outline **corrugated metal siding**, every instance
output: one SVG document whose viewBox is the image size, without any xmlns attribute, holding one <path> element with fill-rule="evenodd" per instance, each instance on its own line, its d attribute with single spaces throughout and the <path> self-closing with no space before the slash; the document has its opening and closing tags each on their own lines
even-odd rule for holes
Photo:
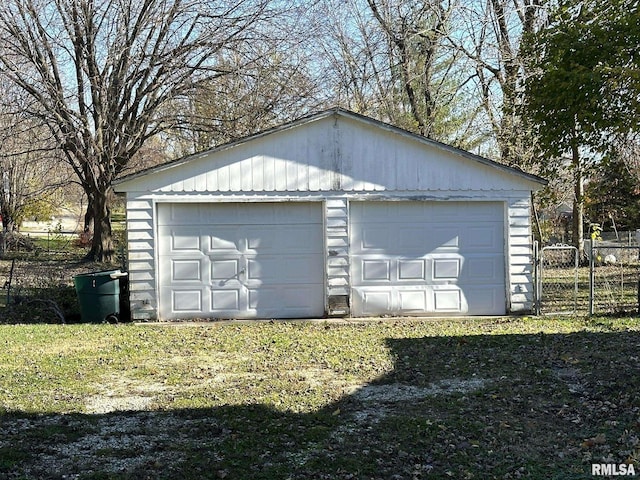
<svg viewBox="0 0 640 480">
<path fill-rule="evenodd" d="M 453 152 L 428 146 L 413 138 L 377 128 L 371 125 L 341 117 L 337 119 L 327 118 L 296 128 L 261 137 L 222 150 L 205 153 L 183 164 L 128 181 L 121 188 L 130 191 L 159 191 L 167 193 L 236 192 L 322 192 L 335 191 L 356 192 L 409 191 L 492 191 L 522 190 L 524 185 L 534 187 L 533 183 L 494 167 L 457 155 Z"/>
<path fill-rule="evenodd" d="M 127 214 L 128 265 L 129 273 L 129 281 L 131 312 L 133 320 L 144 320 L 155 319 L 157 311 L 154 242 L 154 216 L 152 200 L 127 199 Z"/>
</svg>

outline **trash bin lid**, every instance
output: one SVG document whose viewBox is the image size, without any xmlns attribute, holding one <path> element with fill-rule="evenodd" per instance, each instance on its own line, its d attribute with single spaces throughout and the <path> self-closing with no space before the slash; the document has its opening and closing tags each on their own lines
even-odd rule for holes
<svg viewBox="0 0 640 480">
<path fill-rule="evenodd" d="M 127 275 L 127 273 L 119 270 L 109 270 L 105 271 L 87 273 L 78 275 L 74 277 L 74 284 L 78 294 L 111 295 L 119 294 L 119 278 Z"/>
</svg>

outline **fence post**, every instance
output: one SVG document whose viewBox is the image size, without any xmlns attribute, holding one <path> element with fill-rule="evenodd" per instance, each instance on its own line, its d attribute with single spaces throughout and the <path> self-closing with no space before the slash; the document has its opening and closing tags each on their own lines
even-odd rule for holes
<svg viewBox="0 0 640 480">
<path fill-rule="evenodd" d="M 540 302 L 541 293 L 540 264 L 540 252 L 538 240 L 534 240 L 533 245 L 533 268 L 534 300 L 534 315 L 539 316 L 541 311 Z"/>
<path fill-rule="evenodd" d="M 595 277 L 595 270 L 594 247 L 595 239 L 592 238 L 590 242 L 589 267 L 589 316 L 592 316 L 594 313 L 594 295 L 595 287 L 594 289 Z"/>
<path fill-rule="evenodd" d="M 636 229 L 635 234 L 635 242 L 638 248 L 638 260 L 640 264 L 640 229 Z M 640 270 L 638 270 L 638 277 L 637 292 L 638 310 L 639 315 L 640 313 Z M 631 232 L 629 232 L 629 244 L 631 245 L 632 241 L 631 238 Z"/>
</svg>

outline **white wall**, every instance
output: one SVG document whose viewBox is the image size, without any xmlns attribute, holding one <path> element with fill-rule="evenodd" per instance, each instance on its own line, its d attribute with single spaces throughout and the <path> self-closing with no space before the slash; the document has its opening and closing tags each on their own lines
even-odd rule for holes
<svg viewBox="0 0 640 480">
<path fill-rule="evenodd" d="M 154 194 L 142 193 L 138 195 L 130 193 L 127 202 L 127 228 L 129 259 L 130 298 L 132 315 L 135 320 L 155 320 L 158 316 L 156 242 L 165 241 L 155 237 L 154 213 L 156 202 L 200 202 L 204 201 L 229 202 L 274 201 L 274 195 L 250 196 L 240 195 L 208 196 L 167 192 Z M 346 308 L 346 301 L 350 293 L 349 226 L 349 199 L 406 200 L 415 198 L 415 192 L 364 193 L 328 192 L 322 195 L 298 194 L 277 196 L 281 201 L 310 200 L 324 200 L 326 274 L 328 314 L 341 316 Z M 477 193 L 463 195 L 461 191 L 455 196 L 455 200 L 484 201 L 504 201 L 506 206 L 505 230 L 506 300 L 508 313 L 524 313 L 533 309 L 532 240 L 529 216 L 530 212 L 529 191 L 512 192 L 505 198 L 504 192 L 485 192 L 481 195 Z M 449 192 L 434 192 L 428 195 L 425 191 L 424 199 L 445 201 L 450 198 Z"/>
</svg>

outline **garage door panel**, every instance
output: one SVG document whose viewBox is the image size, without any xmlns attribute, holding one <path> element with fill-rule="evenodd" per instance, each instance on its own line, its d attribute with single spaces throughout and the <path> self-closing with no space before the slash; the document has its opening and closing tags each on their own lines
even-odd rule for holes
<svg viewBox="0 0 640 480">
<path fill-rule="evenodd" d="M 294 226 L 292 225 L 285 226 L 277 225 L 269 225 L 242 228 L 242 236 L 247 239 L 245 253 L 254 254 L 259 251 L 262 254 L 278 254 L 282 255 L 295 254 L 317 253 L 322 250 L 323 238 L 320 231 L 310 237 L 309 232 L 317 229 L 320 225 L 307 224 Z"/>
<path fill-rule="evenodd" d="M 365 252 L 388 251 L 392 248 L 392 233 L 385 227 L 366 227 L 361 230 L 362 234 L 361 238 L 356 240 L 360 247 L 360 251 Z"/>
<path fill-rule="evenodd" d="M 361 261 L 362 268 L 361 277 L 364 282 L 376 282 L 380 281 L 387 282 L 391 281 L 391 260 L 379 260 L 375 259 L 367 260 L 366 259 Z"/>
<path fill-rule="evenodd" d="M 229 203 L 230 204 L 208 205 L 200 204 L 198 205 L 202 212 L 201 215 L 201 223 L 207 225 L 212 225 L 225 226 L 237 224 L 237 220 L 240 213 L 239 209 L 240 205 L 239 204 Z"/>
<path fill-rule="evenodd" d="M 430 204 L 426 202 L 415 202 L 410 206 L 403 200 L 398 202 L 353 202 L 350 204 L 358 210 L 358 217 L 354 217 L 352 223 L 357 223 L 368 224 L 377 222 L 381 216 L 387 219 L 388 223 L 395 223 L 407 225 L 419 225 L 425 217 L 430 215 L 432 208 Z"/>
<path fill-rule="evenodd" d="M 248 288 L 248 311 L 252 314 L 258 314 L 263 318 L 275 317 L 278 318 L 291 318 L 312 316 L 317 315 L 318 308 L 324 308 L 322 299 L 317 296 L 313 285 L 301 285 L 288 287 L 284 287 L 280 285 L 262 285 L 258 288 Z"/>
<path fill-rule="evenodd" d="M 498 310 L 504 312 L 505 308 L 505 294 L 503 285 L 474 285 L 466 287 L 464 293 L 467 303 L 474 308 L 472 314 L 479 315 L 495 315 Z"/>
<path fill-rule="evenodd" d="M 394 253 L 398 255 L 408 255 L 412 254 L 423 255 L 427 249 L 423 239 L 427 238 L 427 233 L 425 228 L 418 226 L 406 226 L 404 227 L 398 227 L 395 236 L 390 253 Z"/>
<path fill-rule="evenodd" d="M 171 252 L 197 251 L 201 251 L 201 244 L 200 231 L 197 229 L 183 229 L 171 232 Z"/>
<path fill-rule="evenodd" d="M 451 223 L 453 219 L 459 218 L 465 215 L 463 208 L 463 204 L 458 202 L 431 202 L 428 214 L 428 219 L 429 221 L 437 224 L 442 222 L 447 223 Z"/>
<path fill-rule="evenodd" d="M 452 280 L 457 280 L 460 276 L 462 259 L 458 258 L 436 258 L 432 262 L 433 268 L 432 281 Z"/>
<path fill-rule="evenodd" d="M 201 232 L 199 227 L 189 227 L 187 226 L 181 227 L 159 226 L 158 232 L 162 240 L 159 244 L 159 255 L 166 255 L 176 253 L 201 252 Z"/>
<path fill-rule="evenodd" d="M 285 301 L 281 302 L 288 306 L 287 307 L 289 313 L 295 316 L 300 315 L 312 315 L 320 309 L 324 309 L 324 304 L 322 298 L 314 294 L 314 285 L 301 284 L 282 289 L 281 298 Z"/>
<path fill-rule="evenodd" d="M 275 219 L 278 224 L 283 225 L 295 225 L 315 223 L 315 219 L 317 219 L 319 211 L 318 208 L 319 204 L 309 203 L 298 203 L 295 209 L 290 210 L 280 209 L 275 209 Z"/>
<path fill-rule="evenodd" d="M 417 280 L 422 281 L 426 281 L 427 270 L 426 265 L 426 259 L 400 259 L 398 262 L 398 281 L 413 281 Z"/>
<path fill-rule="evenodd" d="M 476 220 L 478 224 L 483 223 L 493 223 L 504 224 L 504 210 L 501 204 L 497 202 L 474 202 L 473 207 L 473 218 Z M 460 203 L 464 207 L 464 203 Z"/>
<path fill-rule="evenodd" d="M 280 230 L 279 235 L 279 239 L 281 246 L 287 253 L 294 254 L 316 254 L 323 251 L 323 241 L 324 235 L 314 227 L 308 224 L 300 225 L 288 225 Z M 314 235 L 309 236 L 310 228 L 318 232 Z"/>
<path fill-rule="evenodd" d="M 172 310 L 177 313 L 192 313 L 197 314 L 203 310 L 202 295 L 202 289 L 174 289 L 172 292 L 172 296 L 171 300 Z"/>
<path fill-rule="evenodd" d="M 247 282 L 259 281 L 263 285 L 276 285 L 284 283 L 290 285 L 299 283 L 318 284 L 317 271 L 322 268 L 322 255 L 314 254 L 316 255 L 292 255 L 288 256 L 276 255 L 259 255 L 252 258 L 247 258 L 246 279 Z"/>
<path fill-rule="evenodd" d="M 352 284 L 352 314 L 357 315 L 404 314 L 412 315 L 432 314 L 503 314 L 505 310 L 505 262 L 503 221 L 504 205 L 498 202 L 453 202 L 372 201 L 368 202 L 354 202 L 350 205 L 352 252 L 351 260 Z"/>
<path fill-rule="evenodd" d="M 353 308 L 365 315 L 378 315 L 382 312 L 393 312 L 397 314 L 422 314 L 429 309 L 432 302 L 430 299 L 431 292 L 423 289 L 408 287 L 395 287 L 391 289 L 379 287 L 371 287 L 367 288 L 360 288 L 354 289 L 353 302 Z"/>
<path fill-rule="evenodd" d="M 191 204 L 162 204 L 158 211 L 157 217 L 158 225 L 163 226 L 173 225 L 178 223 L 185 224 L 197 225 L 202 223 L 201 213 L 199 208 Z"/>
<path fill-rule="evenodd" d="M 352 299 L 354 303 L 354 309 L 364 315 L 376 315 L 383 311 L 391 311 L 393 303 L 392 302 L 392 293 L 387 290 L 378 290 L 371 288 L 373 289 L 362 289 L 356 290 L 356 293 Z"/>
<path fill-rule="evenodd" d="M 398 309 L 399 313 L 407 314 L 414 313 L 420 313 L 425 312 L 428 308 L 427 291 L 423 290 L 409 290 L 397 289 L 398 301 Z"/>
<path fill-rule="evenodd" d="M 215 234 L 211 234 L 211 228 L 204 229 L 209 240 L 207 253 L 214 253 L 216 254 L 224 252 L 235 253 L 240 252 L 242 248 L 241 241 L 241 237 L 237 229 L 226 225 L 219 225 L 215 227 Z"/>
<path fill-rule="evenodd" d="M 198 259 L 171 259 L 171 282 L 196 282 L 200 283 L 202 280 L 202 260 Z"/>
<path fill-rule="evenodd" d="M 464 247 L 469 249 L 473 249 L 474 252 L 480 252 L 487 251 L 494 252 L 496 244 L 499 244 L 499 239 L 503 238 L 503 230 L 501 224 L 492 224 L 484 226 L 468 226 L 468 234 L 465 236 Z"/>
<path fill-rule="evenodd" d="M 275 246 L 279 245 L 277 236 L 278 232 L 271 224 L 263 228 L 255 227 L 248 227 L 242 228 L 242 237 L 246 238 L 246 248 L 243 250 L 247 253 L 256 254 L 258 250 L 262 253 L 271 253 Z M 272 237 L 276 234 L 276 238 Z"/>
<path fill-rule="evenodd" d="M 290 208 L 291 204 L 279 204 L 284 208 L 274 208 L 274 203 L 267 202 L 263 203 L 229 203 L 212 205 L 208 204 L 197 204 L 199 211 L 198 215 L 188 215 L 188 212 L 183 213 L 183 217 L 198 218 L 196 223 L 224 225 L 238 225 L 238 219 L 242 219 L 242 225 L 294 225 L 302 223 L 310 223 L 310 219 L 317 217 L 317 205 L 313 203 L 299 203 Z M 175 215 L 174 220 L 179 220 L 181 215 Z M 187 205 L 187 209 L 191 208 Z"/>
<path fill-rule="evenodd" d="M 499 278 L 503 271 L 503 263 L 499 258 L 483 256 L 470 256 L 466 259 L 463 271 L 464 276 L 463 279 L 469 283 L 490 283 L 487 279 L 492 279 Z"/>
<path fill-rule="evenodd" d="M 440 313 L 454 313 L 465 312 L 465 309 L 463 305 L 462 292 L 458 289 L 447 288 L 445 289 L 436 289 L 433 291 L 434 305 L 434 311 Z"/>
<path fill-rule="evenodd" d="M 210 277 L 213 283 L 219 283 L 219 281 L 225 282 L 230 280 L 237 279 L 241 271 L 241 258 L 238 257 L 234 258 L 223 258 L 215 257 L 210 260 Z"/>
<path fill-rule="evenodd" d="M 222 289 L 212 288 L 210 292 L 211 305 L 210 307 L 211 311 L 219 315 L 228 312 L 236 311 L 241 309 L 240 298 L 240 289 Z"/>
<path fill-rule="evenodd" d="M 248 304 L 250 310 L 256 311 L 259 309 L 262 311 L 270 311 L 277 307 L 278 299 L 278 288 L 271 286 L 261 286 L 258 288 L 248 288 L 248 295 L 249 300 Z"/>
<path fill-rule="evenodd" d="M 422 238 L 425 243 L 425 249 L 432 253 L 442 249 L 449 250 L 456 250 L 460 245 L 460 235 L 458 226 L 449 224 L 432 224 Z"/>
</svg>

